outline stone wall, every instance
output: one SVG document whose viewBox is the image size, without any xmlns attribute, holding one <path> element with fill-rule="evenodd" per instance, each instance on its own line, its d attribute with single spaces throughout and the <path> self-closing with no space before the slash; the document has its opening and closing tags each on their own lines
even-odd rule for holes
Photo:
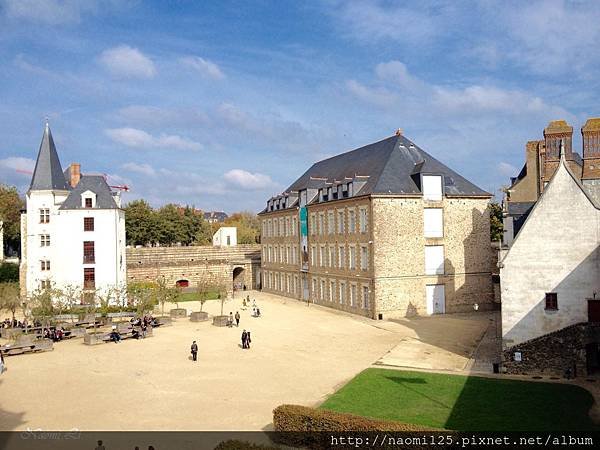
<svg viewBox="0 0 600 450">
<path fill-rule="evenodd" d="M 196 246 L 182 247 L 127 248 L 127 282 L 153 281 L 163 275 L 171 286 L 179 280 L 188 280 L 190 288 L 202 280 L 208 280 L 212 283 L 222 283 L 232 290 L 234 273 L 243 270 L 235 279 L 248 289 L 256 289 L 260 281 L 260 245 L 240 245 L 233 247 Z"/>
<path fill-rule="evenodd" d="M 588 343 L 600 342 L 600 328 L 598 324 L 578 323 L 565 328 L 504 350 L 502 356 L 504 370 L 508 373 L 530 375 L 536 374 L 562 377 L 569 368 L 573 375 L 582 376 L 587 375 L 586 358 L 586 347 Z M 515 361 L 515 352 L 520 352 L 522 361 Z"/>
<path fill-rule="evenodd" d="M 481 310 L 492 308 L 494 299 L 491 272 L 496 256 L 490 242 L 489 200 L 485 198 L 446 198 L 438 202 L 429 202 L 419 198 L 404 198 L 382 197 L 373 199 L 373 240 L 375 297 L 377 302 L 377 313 L 389 317 L 426 314 L 426 284 L 444 284 L 446 313 L 472 311 L 476 302 Z M 443 238 L 424 238 L 423 211 L 425 207 L 443 208 Z M 444 245 L 444 275 L 425 275 L 425 245 Z"/>
</svg>

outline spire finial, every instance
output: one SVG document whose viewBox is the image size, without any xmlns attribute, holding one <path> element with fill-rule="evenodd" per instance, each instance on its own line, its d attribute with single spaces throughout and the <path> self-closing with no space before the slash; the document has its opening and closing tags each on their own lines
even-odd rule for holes
<svg viewBox="0 0 600 450">
<path fill-rule="evenodd" d="M 46 114 L 45 121 L 45 127 L 46 131 L 49 131 L 49 118 Z"/>
</svg>

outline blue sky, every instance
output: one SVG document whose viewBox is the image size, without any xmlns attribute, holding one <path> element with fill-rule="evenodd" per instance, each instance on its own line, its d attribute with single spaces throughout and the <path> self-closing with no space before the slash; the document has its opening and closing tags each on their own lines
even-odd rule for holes
<svg viewBox="0 0 600 450">
<path fill-rule="evenodd" d="M 0 0 L 0 181 L 26 190 L 31 176 L 20 171 L 32 170 L 47 115 L 64 168 L 71 162 L 81 162 L 83 172 L 107 173 L 111 184 L 128 184 L 132 189 L 124 199 L 144 198 L 156 206 L 169 202 L 189 204 L 208 210 L 260 210 L 268 196 L 281 192 L 317 160 L 385 138 L 401 127 L 408 138 L 486 190 L 495 192 L 523 165 L 525 141 L 540 138 L 548 120 L 564 118 L 575 128 L 574 148 L 581 150 L 580 128 L 588 117 L 600 116 L 600 9 L 591 1 L 498 2 L 296 1 L 228 1 Z"/>
</svg>

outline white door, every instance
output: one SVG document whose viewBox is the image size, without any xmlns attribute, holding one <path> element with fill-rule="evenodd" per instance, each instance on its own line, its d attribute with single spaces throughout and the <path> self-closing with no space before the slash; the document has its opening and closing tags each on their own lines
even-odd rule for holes
<svg viewBox="0 0 600 450">
<path fill-rule="evenodd" d="M 426 285 L 427 312 L 429 315 L 436 314 L 441 314 L 445 313 L 445 288 L 443 284 L 437 285 Z"/>
</svg>

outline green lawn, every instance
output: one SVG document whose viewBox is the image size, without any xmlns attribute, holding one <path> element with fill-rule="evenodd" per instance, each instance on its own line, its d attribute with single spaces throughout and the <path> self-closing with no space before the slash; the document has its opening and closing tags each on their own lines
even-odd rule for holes
<svg viewBox="0 0 600 450">
<path fill-rule="evenodd" d="M 593 403 L 593 396 L 584 389 L 576 386 L 552 383 L 533 382 L 382 369 L 367 369 L 358 375 L 321 405 L 322 409 L 351 413 L 363 416 L 386 419 L 459 431 L 548 431 L 571 430 L 600 430 L 589 418 L 587 413 Z"/>
<path fill-rule="evenodd" d="M 188 292 L 184 293 L 181 293 L 181 295 L 179 301 L 180 302 L 194 301 L 198 301 L 199 299 L 198 294 L 193 292 Z M 214 291 L 208 291 L 205 296 L 206 300 L 214 300 L 218 298 L 218 292 Z"/>
</svg>

